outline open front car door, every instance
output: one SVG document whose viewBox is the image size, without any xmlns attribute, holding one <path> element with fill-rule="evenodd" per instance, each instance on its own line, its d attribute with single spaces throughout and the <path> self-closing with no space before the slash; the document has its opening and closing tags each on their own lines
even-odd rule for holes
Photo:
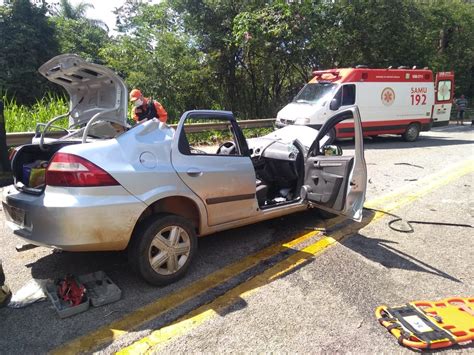
<svg viewBox="0 0 474 355">
<path fill-rule="evenodd" d="M 359 110 L 357 106 L 351 106 L 328 119 L 319 132 L 315 140 L 308 151 L 305 163 L 305 175 L 304 182 L 301 192 L 301 197 L 319 208 L 336 214 L 343 215 L 360 222 L 362 218 L 362 213 L 366 190 L 367 180 L 367 171 L 364 156 L 362 128 Z M 349 154 L 343 154 L 342 149 L 338 146 L 331 142 L 327 133 L 338 123 L 352 118 L 354 122 L 355 144 L 354 151 Z"/>
</svg>

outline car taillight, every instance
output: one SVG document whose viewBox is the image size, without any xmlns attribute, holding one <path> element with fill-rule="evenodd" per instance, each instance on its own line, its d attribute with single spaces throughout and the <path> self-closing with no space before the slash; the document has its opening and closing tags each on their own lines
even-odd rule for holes
<svg viewBox="0 0 474 355">
<path fill-rule="evenodd" d="M 46 172 L 46 185 L 55 186 L 80 187 L 109 186 L 120 184 L 109 174 L 98 166 L 83 158 L 72 154 L 64 153 L 56 153 L 53 157 L 48 166 Z"/>
</svg>

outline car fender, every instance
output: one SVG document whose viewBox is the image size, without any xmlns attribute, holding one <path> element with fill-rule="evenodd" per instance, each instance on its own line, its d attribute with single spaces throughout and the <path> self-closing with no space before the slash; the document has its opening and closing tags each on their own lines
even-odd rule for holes
<svg viewBox="0 0 474 355">
<path fill-rule="evenodd" d="M 132 195 L 149 206 L 163 199 L 171 197 L 181 197 L 189 199 L 196 205 L 199 211 L 199 230 L 205 230 L 207 226 L 207 213 L 205 205 L 199 197 L 183 183 L 172 166 L 170 157 L 171 153 L 171 144 L 174 130 L 151 120 L 116 138 L 103 141 L 67 146 L 63 148 L 61 152 L 76 154 L 90 161 L 105 170 L 112 176 Z M 145 213 L 146 207 L 141 213 Z"/>
</svg>

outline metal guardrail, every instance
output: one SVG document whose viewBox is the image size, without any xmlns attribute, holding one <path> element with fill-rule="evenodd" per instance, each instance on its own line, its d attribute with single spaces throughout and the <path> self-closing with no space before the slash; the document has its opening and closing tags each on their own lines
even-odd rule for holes
<svg viewBox="0 0 474 355">
<path fill-rule="evenodd" d="M 33 137 L 34 137 L 35 133 L 33 132 L 16 132 L 14 133 L 7 133 L 6 136 L 7 146 L 16 146 L 24 144 L 31 143 Z M 49 137 L 54 138 L 58 138 L 63 136 L 66 134 L 63 132 L 51 132 L 46 136 Z"/>
<path fill-rule="evenodd" d="M 15 133 L 7 133 L 6 136 L 7 146 L 16 146 L 24 144 L 30 143 L 35 134 L 34 132 L 17 132 Z M 263 119 L 243 120 L 237 122 L 241 128 L 255 128 L 272 127 L 275 121 L 274 117 L 267 119 Z M 228 128 L 228 123 L 204 123 L 202 124 L 193 124 L 186 126 L 188 127 L 187 132 L 197 132 L 205 130 L 224 130 Z M 64 132 L 59 131 L 57 132 L 52 131 L 47 134 L 47 137 L 55 138 L 59 138 L 64 136 Z M 177 124 L 172 124 L 171 127 L 176 128 Z"/>
<path fill-rule="evenodd" d="M 231 125 L 228 123 L 201 123 L 199 124 L 190 124 L 186 126 L 186 132 L 201 132 L 207 130 L 226 130 Z M 245 120 L 238 121 L 239 127 L 243 129 L 246 128 L 255 128 L 272 127 L 275 121 L 274 117 L 269 119 L 265 119 Z M 178 125 L 170 125 L 174 128 Z"/>
<path fill-rule="evenodd" d="M 7 146 L 17 146 L 31 142 L 31 141 L 34 136 L 34 132 L 19 132 L 15 133 L 7 133 Z M 267 119 L 263 119 L 241 120 L 237 122 L 241 128 L 257 128 L 272 127 L 275 121 L 275 118 L 269 118 Z M 205 123 L 203 124 L 194 124 L 188 125 L 187 132 L 198 132 L 204 130 L 224 130 L 228 128 L 228 123 Z M 474 108 L 468 108 L 466 111 L 465 121 L 474 119 Z M 62 132 L 55 132 L 53 131 L 48 133 L 47 137 L 58 138 L 65 134 Z M 453 106 L 451 113 L 450 120 L 455 120 L 457 112 Z M 171 127 L 176 128 L 177 124 L 172 124 Z"/>
</svg>

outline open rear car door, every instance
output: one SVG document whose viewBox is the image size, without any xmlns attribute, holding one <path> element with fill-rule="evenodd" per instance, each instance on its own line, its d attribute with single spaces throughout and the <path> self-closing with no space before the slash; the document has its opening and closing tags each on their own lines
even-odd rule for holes
<svg viewBox="0 0 474 355">
<path fill-rule="evenodd" d="M 362 127 L 358 106 L 351 106 L 328 119 L 319 132 L 308 152 L 305 163 L 305 174 L 301 197 L 321 209 L 350 218 L 361 222 L 367 182 L 367 171 L 364 157 Z M 352 118 L 354 122 L 355 144 L 354 153 L 342 155 L 342 149 L 334 145 L 327 145 L 328 139 L 327 133 L 338 123 Z"/>
</svg>

